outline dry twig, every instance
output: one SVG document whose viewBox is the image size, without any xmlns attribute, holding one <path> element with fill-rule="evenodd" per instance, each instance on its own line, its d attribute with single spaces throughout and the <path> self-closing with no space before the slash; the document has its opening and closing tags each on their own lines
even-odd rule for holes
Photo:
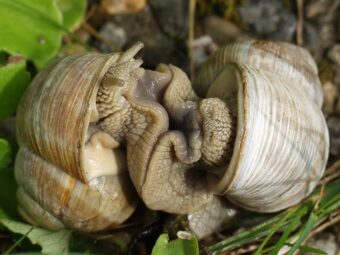
<svg viewBox="0 0 340 255">
<path fill-rule="evenodd" d="M 304 15 L 303 4 L 304 6 L 303 0 L 297 0 L 298 17 L 296 31 L 297 44 L 299 45 L 303 45 L 303 31 Z"/>
<path fill-rule="evenodd" d="M 192 80 L 194 77 L 194 62 L 195 64 L 193 51 L 194 37 L 195 18 L 195 16 L 196 0 L 190 0 L 189 3 L 189 18 L 188 43 L 188 47 L 190 66 L 190 73 Z"/>
<path fill-rule="evenodd" d="M 324 223 L 313 230 L 308 236 L 306 240 L 306 242 L 311 238 L 317 234 L 324 231 L 327 228 L 339 222 L 340 222 L 340 211 L 336 211 L 334 215 L 329 218 L 329 220 Z"/>
<path fill-rule="evenodd" d="M 320 190 L 320 192 L 317 200 L 315 204 L 314 208 L 316 211 L 319 207 L 319 204 L 322 199 L 324 195 L 325 185 L 327 183 L 322 183 Z"/>
<path fill-rule="evenodd" d="M 107 38 L 104 37 L 97 31 L 91 25 L 84 21 L 82 24 L 82 27 L 98 40 L 102 42 L 107 45 L 110 49 L 111 51 L 115 52 L 120 51 L 119 47 L 118 47 L 107 39 Z"/>
<path fill-rule="evenodd" d="M 324 185 L 330 182 L 331 181 L 336 179 L 340 177 L 340 160 L 338 160 L 332 164 L 328 169 L 326 169 L 324 177 L 319 183 L 319 185 Z"/>
<path fill-rule="evenodd" d="M 236 255 L 245 254 L 249 254 L 249 253 L 257 250 L 258 246 L 259 245 L 253 244 L 251 245 L 250 245 L 246 247 L 242 247 L 238 249 L 231 252 L 230 251 L 230 255 Z"/>
<path fill-rule="evenodd" d="M 340 159 L 338 160 L 331 165 L 327 170 L 326 168 L 325 175 L 326 177 L 333 174 L 339 170 L 340 168 Z"/>
</svg>

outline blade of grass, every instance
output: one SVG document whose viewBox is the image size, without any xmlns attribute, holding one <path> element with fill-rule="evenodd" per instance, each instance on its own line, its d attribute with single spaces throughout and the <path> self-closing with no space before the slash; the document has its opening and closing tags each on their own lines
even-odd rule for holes
<svg viewBox="0 0 340 255">
<path fill-rule="evenodd" d="M 234 248 L 252 241 L 257 240 L 269 234 L 271 227 L 286 213 L 282 213 L 280 214 L 249 230 L 247 230 L 239 234 L 226 239 L 219 242 L 209 247 L 209 248 L 213 254 L 214 253 L 222 251 L 228 249 Z"/>
<path fill-rule="evenodd" d="M 311 252 L 316 254 L 327 255 L 327 252 L 324 251 L 316 248 L 304 245 L 301 245 L 300 248 L 301 251 L 306 252 Z"/>
<path fill-rule="evenodd" d="M 8 247 L 10 248 L 6 250 L 3 255 L 7 255 L 11 254 L 12 251 L 23 242 L 23 240 L 27 237 L 30 232 L 32 232 L 35 227 L 36 226 L 32 226 L 31 229 L 28 230 L 27 233 L 26 233 L 19 238 L 11 247 Z"/>
<path fill-rule="evenodd" d="M 308 236 L 311 231 L 318 220 L 318 219 L 317 215 L 313 212 L 312 211 L 306 223 L 305 224 L 301 229 L 299 236 L 297 240 L 287 254 L 288 255 L 292 255 L 298 250 L 301 245 L 305 240 Z"/>
<path fill-rule="evenodd" d="M 272 228 L 271 228 L 269 233 L 262 243 L 260 245 L 255 253 L 255 255 L 260 255 L 262 251 L 265 246 L 269 241 L 274 234 L 280 229 L 282 225 L 296 210 L 297 209 L 293 208 L 292 209 L 285 212 L 277 222 L 277 224 L 276 222 Z"/>
<path fill-rule="evenodd" d="M 334 197 L 338 195 L 339 195 L 340 185 L 340 179 L 339 179 L 327 184 L 325 187 L 324 193 L 319 204 L 320 208 L 327 205 L 331 199 L 332 201 Z M 313 194 L 314 196 L 319 194 L 320 192 L 320 187 L 313 192 Z M 313 199 L 313 196 L 312 197 Z"/>
<path fill-rule="evenodd" d="M 301 245 L 299 248 L 300 251 L 305 252 L 309 252 L 317 254 L 326 255 L 327 255 L 327 252 L 324 251 L 310 246 L 305 245 Z M 293 247 L 293 244 L 289 243 L 285 243 L 286 246 Z"/>
<path fill-rule="evenodd" d="M 231 236 L 233 237 L 224 240 L 209 247 L 209 248 L 212 253 L 212 254 L 216 254 L 222 251 L 235 248 L 253 241 L 255 240 L 255 241 L 265 236 L 269 233 L 269 229 L 265 229 L 255 233 L 251 231 L 247 232 L 242 232 L 241 235 Z"/>
<path fill-rule="evenodd" d="M 274 247 L 274 250 L 272 254 L 278 254 L 279 250 L 284 246 L 286 241 L 289 237 L 290 234 L 294 229 L 297 225 L 300 220 L 307 212 L 308 208 L 307 207 L 303 207 L 298 210 L 297 211 L 292 221 L 282 235 Z"/>
<path fill-rule="evenodd" d="M 316 211 L 319 216 L 320 214 L 320 216 L 334 210 L 334 208 L 336 208 L 340 206 L 340 194 L 334 197 L 326 203 Z"/>
<path fill-rule="evenodd" d="M 288 239 L 292 242 L 296 240 L 300 242 L 299 246 L 306 240 L 311 230 L 329 218 L 329 216 L 337 210 L 340 206 L 340 194 L 339 196 L 340 179 L 326 184 L 324 192 L 317 209 L 315 208 L 315 204 L 318 200 L 320 191 L 320 188 L 315 190 L 311 196 L 298 206 L 294 213 L 283 221 L 282 224 L 277 231 L 281 230 L 285 230 L 279 241 L 275 246 L 262 248 L 263 253 L 277 254 L 277 251 L 284 246 Z M 285 214 L 285 212 L 277 215 L 263 223 L 243 232 L 212 245 L 209 248 L 213 255 L 223 251 L 236 248 L 246 244 L 251 244 L 270 234 L 273 230 L 271 229 Z M 290 236 L 294 230 L 295 233 L 296 226 L 307 213 L 309 216 L 296 235 Z M 275 250 L 275 253 L 270 251 Z"/>
</svg>

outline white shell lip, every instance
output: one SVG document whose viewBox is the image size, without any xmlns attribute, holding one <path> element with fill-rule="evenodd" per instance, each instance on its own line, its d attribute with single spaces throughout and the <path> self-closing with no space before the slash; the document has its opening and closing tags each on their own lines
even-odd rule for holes
<svg viewBox="0 0 340 255">
<path fill-rule="evenodd" d="M 95 178 L 102 176 L 107 176 L 111 175 L 116 176 L 127 170 L 126 165 L 126 157 L 122 150 L 118 149 L 119 143 L 115 140 L 108 134 L 102 131 L 97 131 L 96 133 L 92 134 L 89 140 L 86 144 L 84 149 L 82 152 L 82 158 L 83 172 L 85 179 L 86 183 L 88 183 Z"/>
<path fill-rule="evenodd" d="M 95 155 L 89 157 L 89 153 L 94 154 L 95 150 L 94 148 L 97 147 L 98 152 L 98 146 L 90 146 L 86 145 L 87 138 L 94 135 L 90 129 L 90 124 L 95 123 L 99 120 L 99 116 L 98 111 L 96 107 L 96 98 L 98 91 L 100 85 L 105 74 L 115 61 L 117 61 L 119 54 L 115 54 L 110 54 L 99 74 L 100 79 L 97 80 L 93 86 L 93 89 L 91 97 L 88 101 L 87 111 L 84 116 L 84 123 L 85 123 L 82 135 L 81 145 L 80 152 L 80 167 L 82 170 L 82 174 L 81 179 L 84 183 L 88 183 L 94 178 L 102 175 L 100 174 L 109 175 L 113 173 L 115 175 L 117 171 L 121 171 L 121 167 L 117 167 L 120 169 L 115 169 L 115 167 L 111 170 L 107 167 L 108 162 L 114 162 L 116 157 L 112 150 L 112 155 L 108 156 L 104 159 L 95 160 Z M 103 149 L 105 148 L 101 145 L 102 149 L 101 150 L 107 154 L 110 154 L 110 148 Z M 99 171 L 95 171 L 99 169 L 99 165 L 100 167 L 106 166 Z M 101 137 L 107 133 L 101 132 L 102 133 Z M 112 149 L 118 146 L 110 146 Z"/>
<path fill-rule="evenodd" d="M 214 81 L 207 92 L 207 98 L 212 97 L 220 97 L 224 98 L 229 96 L 233 97 L 233 95 L 226 95 L 229 93 L 228 89 L 232 85 L 232 89 L 236 89 L 236 94 L 237 100 L 236 104 L 236 109 L 231 109 L 237 111 L 237 129 L 233 152 L 231 159 L 227 167 L 219 168 L 223 174 L 211 175 L 213 174 L 208 175 L 208 182 L 210 187 L 215 194 L 221 195 L 225 194 L 232 182 L 237 173 L 237 170 L 243 154 L 242 151 L 243 147 L 242 144 L 246 134 L 244 129 L 245 125 L 246 118 L 245 117 L 247 113 L 245 105 L 247 104 L 247 97 L 248 99 L 247 91 L 245 88 L 244 81 L 241 75 L 238 65 L 234 64 L 227 64 L 225 69 L 222 70 L 215 80 L 216 81 L 219 76 L 229 76 L 233 82 L 228 84 L 230 86 L 223 86 L 223 90 L 221 90 L 219 84 L 215 83 L 216 87 L 214 89 Z M 235 77 L 230 77 L 229 75 L 233 75 Z M 223 77 L 225 81 L 226 77 Z M 245 103 L 238 103 L 243 102 Z"/>
</svg>

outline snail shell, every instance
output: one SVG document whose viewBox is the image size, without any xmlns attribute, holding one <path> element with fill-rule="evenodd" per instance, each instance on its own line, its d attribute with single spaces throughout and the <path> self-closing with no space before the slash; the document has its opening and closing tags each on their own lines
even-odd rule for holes
<svg viewBox="0 0 340 255">
<path fill-rule="evenodd" d="M 237 63 L 247 65 L 265 72 L 275 73 L 276 76 L 291 84 L 295 89 L 299 89 L 320 107 L 322 106 L 323 98 L 322 88 L 318 76 L 318 72 L 316 64 L 308 51 L 301 47 L 296 46 L 292 44 L 283 42 L 256 41 L 251 40 L 243 42 L 231 44 L 224 47 L 215 52 L 201 68 L 194 85 L 195 90 L 199 96 L 204 97 L 213 81 L 224 68 L 227 63 Z"/>
<path fill-rule="evenodd" d="M 107 69 L 118 59 L 118 55 L 107 55 L 91 53 L 83 55 L 75 55 L 54 63 L 40 73 L 36 77 L 25 93 L 18 108 L 17 119 L 17 134 L 20 147 L 16 160 L 15 175 L 19 186 L 18 195 L 19 211 L 27 220 L 51 229 L 57 229 L 65 227 L 86 231 L 94 231 L 113 227 L 127 219 L 135 209 L 137 201 L 133 188 L 129 180 L 125 165 L 125 158 L 119 150 L 117 141 L 104 132 L 96 129 L 95 124 L 98 115 L 95 105 L 97 91 Z"/>
<path fill-rule="evenodd" d="M 218 170 L 210 175 L 210 185 L 216 194 L 225 195 L 233 202 L 247 209 L 259 212 L 273 212 L 286 208 L 299 202 L 312 191 L 322 176 L 327 162 L 329 146 L 329 136 L 327 126 L 321 110 L 322 100 L 322 92 L 315 63 L 309 53 L 302 48 L 286 43 L 277 43 L 258 41 L 248 41 L 227 46 L 217 51 L 202 68 L 194 87 L 200 95 L 208 98 L 213 97 L 219 97 L 226 101 L 237 115 L 237 133 L 231 160 L 227 167 Z"/>
</svg>

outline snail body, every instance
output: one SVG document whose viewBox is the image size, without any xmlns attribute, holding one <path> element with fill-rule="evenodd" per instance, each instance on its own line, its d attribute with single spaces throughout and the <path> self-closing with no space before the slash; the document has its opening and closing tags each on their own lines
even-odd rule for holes
<svg viewBox="0 0 340 255">
<path fill-rule="evenodd" d="M 229 199 L 241 207 L 260 212 L 273 212 L 281 210 L 299 202 L 311 192 L 322 175 L 327 161 L 329 142 L 327 127 L 321 111 L 322 95 L 315 64 L 308 52 L 291 44 L 250 41 L 228 46 L 215 53 L 202 68 L 193 87 L 185 73 L 175 66 L 160 64 L 154 72 L 140 67 L 142 62 L 133 58 L 143 45 L 137 44 L 124 53 L 105 55 L 92 53 L 67 57 L 53 64 L 37 75 L 21 101 L 17 114 L 19 150 L 16 162 L 16 178 L 19 184 L 18 196 L 20 213 L 28 220 L 53 229 L 64 227 L 86 231 L 95 231 L 111 228 L 127 219 L 136 208 L 138 195 L 148 208 L 178 214 L 189 214 L 204 215 L 207 219 L 207 213 L 197 213 L 213 203 L 219 208 L 223 207 L 217 196 Z"/>
</svg>

